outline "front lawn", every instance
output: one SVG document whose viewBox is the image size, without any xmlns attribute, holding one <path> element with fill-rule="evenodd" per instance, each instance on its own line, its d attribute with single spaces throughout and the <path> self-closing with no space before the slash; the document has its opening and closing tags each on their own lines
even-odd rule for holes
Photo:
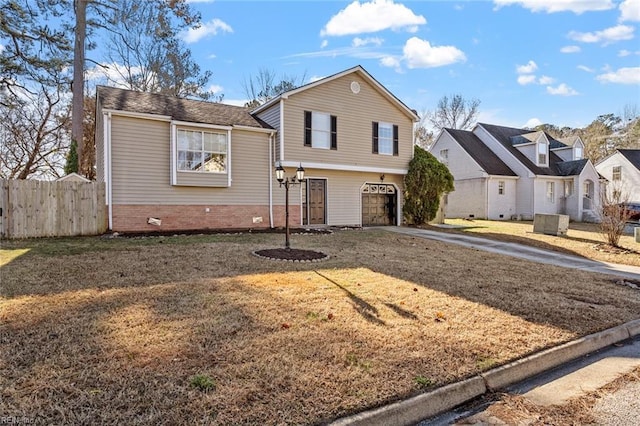
<svg viewBox="0 0 640 426">
<path fill-rule="evenodd" d="M 533 263 L 457 246 L 375 230 L 342 230 L 329 235 L 292 235 L 292 247 L 328 252 L 330 259 L 317 263 L 276 262 L 255 257 L 251 251 L 283 245 L 282 234 L 205 235 L 127 239 L 81 238 L 3 241 L 0 258 L 0 412 L 4 416 L 33 419 L 49 424 L 192 424 L 316 424 L 468 377 L 538 350 L 637 318 L 640 311 L 640 292 L 616 283 L 613 277 Z"/>
<path fill-rule="evenodd" d="M 599 261 L 640 266 L 640 244 L 635 242 L 633 235 L 623 234 L 620 240 L 620 247 L 616 248 L 607 245 L 598 224 L 571 222 L 566 236 L 556 236 L 533 233 L 533 221 L 504 221 L 453 219 L 446 219 L 445 224 L 457 227 L 446 232 L 462 232 L 499 240 L 526 244 L 536 247 L 580 256 Z"/>
</svg>

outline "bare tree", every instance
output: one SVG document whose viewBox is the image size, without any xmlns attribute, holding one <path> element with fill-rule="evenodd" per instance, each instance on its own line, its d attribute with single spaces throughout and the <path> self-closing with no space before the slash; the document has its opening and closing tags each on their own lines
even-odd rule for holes
<svg viewBox="0 0 640 426">
<path fill-rule="evenodd" d="M 304 84 L 306 78 L 306 74 L 298 78 L 294 76 L 283 75 L 278 83 L 276 83 L 276 72 L 265 68 L 261 68 L 256 75 L 244 80 L 242 84 L 246 97 L 250 100 L 244 105 L 252 108 L 263 104 L 283 93 L 294 89 Z"/>
<path fill-rule="evenodd" d="M 466 130 L 471 129 L 476 123 L 479 110 L 480 101 L 477 99 L 472 99 L 468 100 L 464 98 L 459 94 L 455 94 L 450 98 L 445 95 L 439 100 L 437 108 L 433 111 L 426 114 L 427 120 L 431 125 L 435 134 L 444 128 L 448 128 Z"/>
<path fill-rule="evenodd" d="M 59 85 L 53 89 L 42 84 L 39 90 L 25 91 L 0 105 L 0 114 L 3 118 L 0 125 L 0 177 L 14 179 L 25 179 L 33 177 L 53 178 L 61 176 L 65 160 L 65 154 L 69 145 L 68 128 L 70 120 L 70 111 L 68 98 Z"/>
<path fill-rule="evenodd" d="M 423 111 L 419 116 L 420 118 L 418 123 L 416 123 L 414 131 L 415 140 L 415 144 L 425 150 L 429 150 L 434 141 L 434 132 L 429 130 L 427 127 L 428 111 Z"/>
<path fill-rule="evenodd" d="M 608 244 L 618 248 L 620 238 L 623 233 L 627 223 L 632 216 L 632 212 L 628 207 L 629 198 L 628 193 L 618 182 L 608 183 L 606 190 L 601 191 L 601 219 L 600 228 L 602 233 Z"/>
</svg>

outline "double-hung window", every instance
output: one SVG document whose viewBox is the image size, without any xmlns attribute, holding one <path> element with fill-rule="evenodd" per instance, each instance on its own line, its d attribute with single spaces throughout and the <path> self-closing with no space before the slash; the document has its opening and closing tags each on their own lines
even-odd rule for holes
<svg viewBox="0 0 640 426">
<path fill-rule="evenodd" d="M 547 201 L 551 203 L 555 203 L 555 183 L 553 182 L 547 182 L 546 189 L 547 187 L 546 195 Z"/>
<path fill-rule="evenodd" d="M 448 149 L 441 149 L 439 153 L 440 158 L 440 162 L 446 165 L 448 165 Z"/>
<path fill-rule="evenodd" d="M 537 145 L 537 165 L 540 166 L 548 166 L 548 146 L 546 142 L 538 142 Z"/>
<path fill-rule="evenodd" d="M 398 156 L 398 126 L 390 123 L 380 122 L 373 122 L 372 129 L 372 152 L 375 154 L 391 155 Z"/>
<path fill-rule="evenodd" d="M 227 135 L 223 133 L 177 129 L 177 171 L 201 172 L 218 173 L 226 173 L 227 169 Z"/>
<path fill-rule="evenodd" d="M 505 193 L 505 181 L 498 181 L 498 194 L 500 195 L 504 195 Z"/>
<path fill-rule="evenodd" d="M 620 181 L 621 179 L 622 169 L 621 171 L 621 166 L 613 166 L 612 169 L 612 180 L 615 181 Z"/>
<path fill-rule="evenodd" d="M 305 111 L 304 124 L 305 129 L 304 138 L 304 145 L 312 148 L 337 150 L 337 117 L 329 114 L 328 113 Z"/>
</svg>

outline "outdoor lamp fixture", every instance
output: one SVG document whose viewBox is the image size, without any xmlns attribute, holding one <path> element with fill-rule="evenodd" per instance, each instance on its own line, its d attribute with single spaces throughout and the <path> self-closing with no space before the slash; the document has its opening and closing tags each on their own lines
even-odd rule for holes
<svg viewBox="0 0 640 426">
<path fill-rule="evenodd" d="M 285 186 L 285 235 L 286 233 L 285 242 L 285 247 L 288 251 L 290 249 L 289 228 L 289 187 L 295 185 L 301 184 L 304 180 L 304 176 L 305 170 L 301 165 L 297 168 L 295 177 L 285 177 L 285 169 L 279 163 L 275 170 L 277 180 L 280 187 Z"/>
</svg>

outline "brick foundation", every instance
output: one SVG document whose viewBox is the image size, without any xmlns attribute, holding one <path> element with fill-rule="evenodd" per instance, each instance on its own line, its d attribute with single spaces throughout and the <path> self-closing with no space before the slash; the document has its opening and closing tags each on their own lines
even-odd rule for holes
<svg viewBox="0 0 640 426">
<path fill-rule="evenodd" d="M 253 206 L 247 205 L 113 205 L 113 231 L 122 232 L 145 232 L 183 230 L 228 229 L 248 229 L 269 228 L 269 207 L 261 205 Z M 285 227 L 285 206 L 273 206 L 274 227 Z M 300 206 L 290 206 L 290 227 L 300 226 Z M 160 226 L 148 224 L 148 218 L 154 218 L 162 220 Z M 259 217 L 263 218 L 261 223 L 254 223 L 253 219 Z"/>
</svg>

